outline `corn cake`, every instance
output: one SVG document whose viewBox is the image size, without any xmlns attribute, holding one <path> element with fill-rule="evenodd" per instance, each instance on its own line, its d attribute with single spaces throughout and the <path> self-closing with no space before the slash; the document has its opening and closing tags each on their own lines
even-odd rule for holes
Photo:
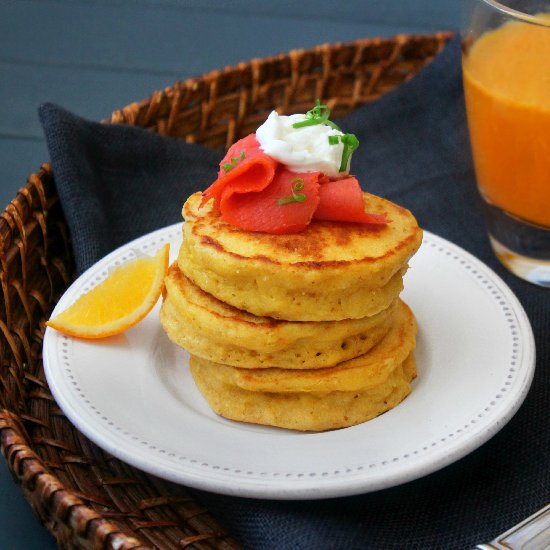
<svg viewBox="0 0 550 550">
<path fill-rule="evenodd" d="M 273 426 L 301 431 L 321 431 L 349 427 L 370 420 L 394 407 L 402 401 L 411 391 L 410 381 L 416 376 L 415 357 L 411 355 L 389 373 L 385 381 L 373 387 L 362 390 L 350 391 L 308 392 L 260 392 L 241 389 L 237 386 L 224 383 L 214 375 L 218 366 L 213 364 L 204 364 L 203 360 L 191 357 L 191 371 L 199 389 L 211 407 L 217 414 L 232 420 Z"/>
<path fill-rule="evenodd" d="M 399 366 L 415 350 L 417 327 L 413 313 L 404 302 L 399 301 L 392 315 L 392 327 L 379 343 L 366 353 L 340 363 L 333 367 L 299 370 L 276 368 L 253 369 L 234 367 L 222 364 L 215 364 L 206 360 L 199 360 L 201 365 L 208 363 L 212 366 L 210 370 L 211 374 L 225 384 L 233 385 L 245 390 L 265 392 L 308 392 L 351 391 L 363 390 L 375 387 L 383 383 L 395 368 Z"/>
<path fill-rule="evenodd" d="M 173 342 L 195 355 L 213 362 L 249 369 L 276 367 L 288 369 L 305 369 L 329 367 L 365 353 L 380 341 L 390 329 L 396 304 L 394 303 L 376 315 L 360 319 L 352 319 L 335 322 L 298 322 L 277 320 L 266 317 L 259 317 L 224 303 L 203 291 L 184 276 L 174 263 L 170 268 L 166 280 L 166 296 L 161 309 L 160 318 L 165 331 Z"/>
<path fill-rule="evenodd" d="M 386 215 L 392 222 L 379 226 L 313 220 L 301 233 L 277 235 L 267 233 L 244 231 L 228 223 L 209 203 L 200 208 L 201 194 L 197 193 L 190 196 L 183 208 L 183 242 L 177 261 L 179 269 L 199 287 L 223 302 L 256 315 L 294 321 L 323 321 L 361 318 L 374 315 L 387 308 L 397 298 L 403 287 L 402 279 L 409 259 L 421 245 L 422 232 L 412 214 L 407 210 L 379 197 L 363 192 L 364 202 L 370 212 Z"/>
<path fill-rule="evenodd" d="M 299 371 L 283 369 L 242 369 L 214 363 L 191 355 L 190 366 L 195 382 L 215 412 L 229 419 L 288 428 L 304 431 L 314 431 L 347 427 L 371 419 L 395 406 L 411 391 L 410 382 L 417 375 L 413 353 L 416 345 L 417 324 L 411 311 L 401 300 L 394 311 L 392 327 L 382 341 L 364 355 L 344 362 L 334 367 Z"/>
</svg>

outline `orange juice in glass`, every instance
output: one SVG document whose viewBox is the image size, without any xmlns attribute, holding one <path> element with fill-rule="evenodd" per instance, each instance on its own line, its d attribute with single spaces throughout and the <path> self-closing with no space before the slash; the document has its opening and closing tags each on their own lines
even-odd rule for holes
<svg viewBox="0 0 550 550">
<path fill-rule="evenodd" d="M 468 0 L 468 21 L 463 41 L 463 72 L 466 107 L 477 182 L 485 204 L 489 236 L 496 255 L 509 270 L 527 281 L 550 288 L 550 2 L 530 0 Z"/>
</svg>

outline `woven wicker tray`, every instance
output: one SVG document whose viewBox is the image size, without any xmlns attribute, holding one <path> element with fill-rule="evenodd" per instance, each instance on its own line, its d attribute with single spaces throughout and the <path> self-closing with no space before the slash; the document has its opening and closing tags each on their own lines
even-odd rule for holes
<svg viewBox="0 0 550 550">
<path fill-rule="evenodd" d="M 60 296 L 75 276 L 71 248 L 50 165 L 45 163 L 26 183 L 0 216 L 0 249 L 2 301 L 0 305 L 0 444 L 10 470 L 37 515 L 56 538 L 60 548 L 238 548 L 238 544 L 184 488 L 149 476 L 108 455 L 80 434 L 57 407 L 45 380 L 41 358 L 44 323 Z M 130 105 L 112 114 L 110 122 L 134 125 L 212 147 L 222 147 L 255 130 L 274 107 L 283 112 L 306 112 L 317 97 L 330 105 L 335 119 L 380 96 L 414 75 L 441 50 L 451 34 L 442 34 L 359 40 L 348 44 L 327 45 L 246 63 L 182 82 L 152 95 L 149 99 Z"/>
</svg>

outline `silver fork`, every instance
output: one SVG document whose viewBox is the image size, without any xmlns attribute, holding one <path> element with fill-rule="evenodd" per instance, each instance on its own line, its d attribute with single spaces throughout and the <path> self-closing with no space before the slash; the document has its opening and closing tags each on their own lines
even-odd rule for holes
<svg viewBox="0 0 550 550">
<path fill-rule="evenodd" d="M 478 550 L 550 550 L 550 504 L 537 512 L 507 531 L 497 537 L 489 543 L 477 545 L 475 548 Z"/>
</svg>

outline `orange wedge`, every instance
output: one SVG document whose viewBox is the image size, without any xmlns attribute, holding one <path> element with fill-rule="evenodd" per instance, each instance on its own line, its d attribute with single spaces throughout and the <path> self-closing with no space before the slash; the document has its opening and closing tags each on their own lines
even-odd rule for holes
<svg viewBox="0 0 550 550">
<path fill-rule="evenodd" d="M 114 269 L 106 279 L 78 299 L 68 308 L 45 323 L 64 334 L 84 338 L 96 339 L 122 333 L 142 320 L 151 310 L 158 300 L 164 285 L 164 278 L 167 272 L 169 259 L 169 245 L 167 244 L 153 257 L 138 257 Z"/>
</svg>

